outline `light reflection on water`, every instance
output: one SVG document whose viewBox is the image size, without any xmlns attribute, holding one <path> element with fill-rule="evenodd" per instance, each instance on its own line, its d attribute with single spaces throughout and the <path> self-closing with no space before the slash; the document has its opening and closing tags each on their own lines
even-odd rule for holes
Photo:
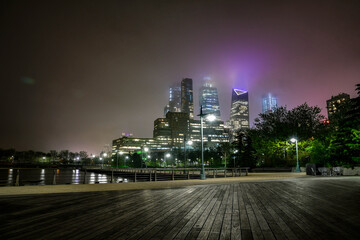
<svg viewBox="0 0 360 240">
<path fill-rule="evenodd" d="M 55 177 L 56 184 L 84 184 L 84 182 L 87 184 L 106 183 L 110 183 L 111 179 L 111 175 L 101 174 L 102 173 L 86 172 L 86 173 L 77 169 L 20 169 L 20 173 L 19 177 L 20 185 L 52 185 Z M 11 186 L 15 185 L 17 174 L 17 169 L 0 169 L 0 186 Z M 114 182 L 128 182 L 128 180 L 121 177 L 114 176 Z"/>
</svg>

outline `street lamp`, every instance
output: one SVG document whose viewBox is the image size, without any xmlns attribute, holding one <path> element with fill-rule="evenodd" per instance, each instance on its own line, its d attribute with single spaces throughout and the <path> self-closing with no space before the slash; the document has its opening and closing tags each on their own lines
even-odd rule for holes
<svg viewBox="0 0 360 240">
<path fill-rule="evenodd" d="M 170 158 L 171 156 L 171 154 L 169 153 L 165 153 L 164 158 L 164 169 L 165 167 L 166 158 Z"/>
<path fill-rule="evenodd" d="M 104 162 L 106 159 L 107 155 L 106 151 L 104 154 L 103 152 L 103 158 L 104 156 L 102 163 L 102 167 L 103 169 Z"/>
<path fill-rule="evenodd" d="M 184 150 L 184 161 L 185 159 L 184 163 L 184 167 L 186 167 L 187 158 L 186 155 L 186 147 L 187 145 L 191 146 L 193 143 L 193 141 L 189 140 L 186 142 L 185 141 Z"/>
<path fill-rule="evenodd" d="M 197 116 L 200 116 L 201 130 L 201 172 L 200 177 L 202 180 L 206 179 L 205 173 L 204 162 L 204 158 L 203 141 L 203 119 L 205 116 L 207 120 L 210 121 L 210 122 L 215 120 L 216 118 L 217 117 L 211 114 L 203 114 L 202 107 L 202 105 L 200 109 L 200 114 Z"/>
<path fill-rule="evenodd" d="M 294 138 L 293 138 L 289 140 L 293 143 L 296 143 L 296 157 L 297 159 L 296 172 L 300 172 L 299 164 L 298 153 L 298 140 Z"/>
<path fill-rule="evenodd" d="M 141 167 L 142 169 L 143 160 L 146 168 L 147 168 L 146 161 L 145 163 L 144 157 L 144 153 L 143 152 L 147 153 L 149 150 L 149 148 L 147 147 L 143 147 L 142 156 Z"/>
<path fill-rule="evenodd" d="M 238 151 L 237 149 L 236 151 L 235 149 L 233 158 L 234 166 L 233 166 L 235 169 L 235 165 L 236 155 L 235 155 Z"/>
<path fill-rule="evenodd" d="M 126 166 L 126 162 L 129 158 L 129 156 L 126 156 L 125 159 L 125 168 Z"/>
<path fill-rule="evenodd" d="M 116 150 L 116 168 L 118 171 L 118 154 L 123 155 L 123 152 L 121 151 Z"/>
</svg>

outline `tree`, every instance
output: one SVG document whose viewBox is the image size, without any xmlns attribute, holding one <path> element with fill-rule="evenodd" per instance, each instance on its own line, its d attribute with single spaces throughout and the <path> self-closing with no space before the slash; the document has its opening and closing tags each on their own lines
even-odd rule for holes
<svg viewBox="0 0 360 240">
<path fill-rule="evenodd" d="M 219 152 L 223 155 L 222 156 L 224 163 L 224 167 L 227 168 L 228 158 L 231 156 L 232 146 L 229 142 L 224 142 L 222 143 L 221 143 L 217 150 Z"/>
<path fill-rule="evenodd" d="M 354 166 L 360 164 L 360 148 L 358 134 L 360 130 L 360 84 L 356 84 L 356 88 L 358 96 L 351 100 L 342 102 L 338 107 L 339 111 L 336 111 L 332 117 L 336 120 L 332 123 L 332 131 L 330 143 L 329 147 L 330 155 L 331 160 L 333 164 L 340 165 L 345 165 Z"/>
<path fill-rule="evenodd" d="M 309 106 L 305 103 L 288 111 L 285 106 L 277 108 L 274 112 L 262 114 L 259 114 L 259 117 L 255 119 L 255 128 L 250 130 L 245 134 L 249 135 L 244 139 L 248 139 L 249 143 L 244 144 L 244 146 L 249 146 L 245 159 L 249 160 L 248 164 L 256 164 L 256 166 L 273 167 L 288 166 L 292 166 L 295 157 L 292 150 L 293 146 L 289 144 L 289 140 L 295 136 L 298 140 L 299 146 L 302 146 L 302 164 L 309 160 L 309 154 L 305 152 L 305 145 L 308 144 L 309 139 L 317 138 L 326 133 L 326 127 L 322 121 L 325 117 L 320 114 L 321 110 L 318 106 L 313 107 Z"/>
</svg>

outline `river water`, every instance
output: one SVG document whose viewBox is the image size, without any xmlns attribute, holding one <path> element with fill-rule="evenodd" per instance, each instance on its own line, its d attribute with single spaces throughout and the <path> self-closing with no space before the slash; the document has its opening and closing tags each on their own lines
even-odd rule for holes
<svg viewBox="0 0 360 240">
<path fill-rule="evenodd" d="M 55 179 L 55 184 L 80 184 L 111 183 L 111 175 L 89 172 L 84 172 L 78 169 L 43 169 L 39 168 L 29 169 L 19 169 L 19 185 L 50 185 L 54 184 L 54 177 Z M 14 186 L 16 182 L 17 177 L 18 169 L 0 169 L 0 186 Z M 127 182 L 128 179 L 118 176 L 114 176 L 114 182 Z"/>
</svg>

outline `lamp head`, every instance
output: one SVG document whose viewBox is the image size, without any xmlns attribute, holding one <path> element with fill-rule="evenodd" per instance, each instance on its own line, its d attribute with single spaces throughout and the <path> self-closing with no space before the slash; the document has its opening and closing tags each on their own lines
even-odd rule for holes
<svg viewBox="0 0 360 240">
<path fill-rule="evenodd" d="M 208 116 L 207 114 L 206 119 L 211 122 L 215 120 L 216 118 L 216 116 L 212 114 L 209 115 Z"/>
<path fill-rule="evenodd" d="M 291 142 L 295 143 L 297 140 L 294 138 L 290 139 Z"/>
</svg>

